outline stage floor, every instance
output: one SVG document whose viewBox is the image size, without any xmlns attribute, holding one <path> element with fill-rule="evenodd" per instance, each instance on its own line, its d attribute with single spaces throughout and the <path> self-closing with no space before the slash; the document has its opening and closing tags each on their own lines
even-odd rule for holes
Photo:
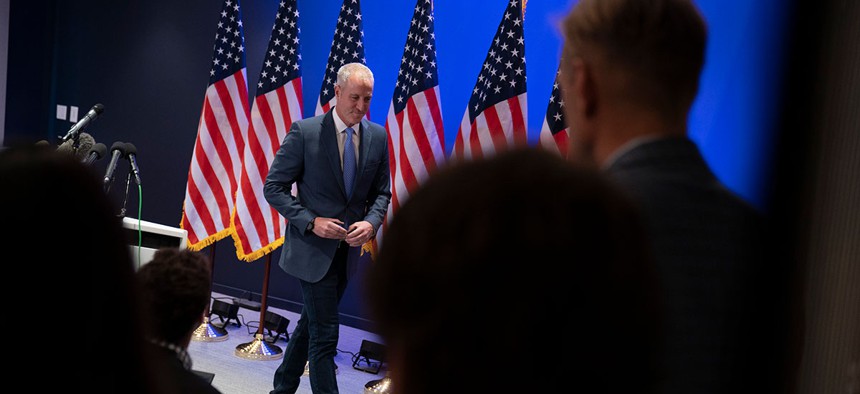
<svg viewBox="0 0 860 394">
<path fill-rule="evenodd" d="M 252 360 L 235 355 L 237 346 L 253 342 L 257 331 L 257 323 L 260 319 L 260 312 L 239 307 L 238 313 L 242 326 L 238 327 L 231 322 L 225 327 L 229 337 L 223 341 L 205 341 L 193 340 L 189 347 L 194 370 L 215 374 L 212 384 L 224 394 L 267 394 L 273 387 L 272 381 L 275 371 L 282 361 L 282 357 L 275 360 Z M 384 378 L 388 364 L 383 363 L 379 372 L 375 374 L 353 368 L 353 359 L 360 351 L 362 340 L 366 340 L 382 343 L 376 334 L 342 325 L 335 360 L 338 370 L 337 378 L 339 391 L 344 394 L 362 394 L 368 382 Z M 291 334 L 299 318 L 299 314 L 268 306 L 268 310 L 290 320 L 286 331 Z M 308 376 L 303 376 L 300 388 L 297 393 L 312 393 Z M 278 347 L 282 351 L 286 349 L 287 343 L 282 336 L 273 345 Z M 213 292 L 212 297 L 216 299 L 230 299 L 231 297 Z M 220 320 L 213 315 L 214 324 L 221 326 Z"/>
</svg>

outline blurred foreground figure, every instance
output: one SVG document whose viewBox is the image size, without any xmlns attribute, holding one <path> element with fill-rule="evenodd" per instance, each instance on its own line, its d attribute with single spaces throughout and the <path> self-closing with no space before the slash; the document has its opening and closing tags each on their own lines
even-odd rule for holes
<svg viewBox="0 0 860 394">
<path fill-rule="evenodd" d="M 537 393 L 571 392 L 580 389 L 590 393 L 651 393 L 656 385 L 655 354 L 660 323 L 659 292 L 639 217 L 632 204 L 596 172 L 580 169 L 547 152 L 529 149 L 445 167 L 414 193 L 395 216 L 366 284 L 372 313 L 387 347 L 393 393 L 414 394 L 449 392 L 479 393 L 525 392 Z"/>
<path fill-rule="evenodd" d="M 137 297 L 131 256 L 120 220 L 115 214 L 115 208 L 103 191 L 100 178 L 73 156 L 56 151 L 51 146 L 40 144 L 29 146 L 11 146 L 0 152 L 0 221 L 6 230 L 0 240 L 0 248 L 5 255 L 3 267 L 4 289 L 24 288 L 16 319 L 24 324 L 19 328 L 20 338 L 12 341 L 7 349 L 14 357 L 16 379 L 26 380 L 33 390 L 90 393 L 173 393 L 169 387 L 163 386 L 144 348 L 143 321 Z"/>
<path fill-rule="evenodd" d="M 666 310 L 664 359 L 665 381 L 661 392 L 685 394 L 772 392 L 779 363 L 775 357 L 777 330 L 773 325 L 774 306 L 768 299 L 778 287 L 764 277 L 765 226 L 762 215 L 721 183 L 712 172 L 695 143 L 687 137 L 688 114 L 698 90 L 698 83 L 705 58 L 707 35 L 705 22 L 693 2 L 686 0 L 580 0 L 563 21 L 564 45 L 560 70 L 566 115 L 571 131 L 569 157 L 576 162 L 601 168 L 636 201 L 642 211 L 664 292 Z"/>
</svg>

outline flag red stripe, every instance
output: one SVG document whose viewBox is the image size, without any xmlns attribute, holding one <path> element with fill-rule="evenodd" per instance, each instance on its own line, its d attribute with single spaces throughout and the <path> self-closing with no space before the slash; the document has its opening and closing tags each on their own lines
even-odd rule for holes
<svg viewBox="0 0 860 394">
<path fill-rule="evenodd" d="M 403 122 L 403 112 L 395 113 L 395 121 L 397 126 L 399 143 L 397 148 L 393 145 L 390 132 L 388 137 L 389 143 L 389 158 L 391 185 L 391 189 L 392 197 L 391 197 L 389 210 L 392 214 L 400 207 L 398 190 L 396 181 L 397 176 L 400 172 L 399 160 L 400 158 L 394 151 L 395 147 L 399 151 L 403 144 L 402 138 Z"/>
<path fill-rule="evenodd" d="M 527 142 L 527 131 L 523 115 L 523 107 L 520 102 L 519 95 L 507 100 L 512 118 L 513 128 L 513 140 L 515 145 L 525 145 Z"/>
<path fill-rule="evenodd" d="M 464 148 L 463 133 L 462 126 L 458 131 L 456 136 L 455 141 L 453 152 L 453 156 L 459 158 L 463 158 L 464 154 L 463 150 Z"/>
<path fill-rule="evenodd" d="M 215 199 L 220 212 L 215 213 L 209 212 L 213 217 L 217 214 L 221 218 L 221 223 L 225 228 L 229 227 L 229 209 L 222 209 L 233 205 L 227 199 L 229 192 L 225 192 L 219 180 L 219 176 L 216 171 L 201 144 L 197 144 L 195 148 L 195 157 L 201 172 Z M 221 163 L 232 163 L 230 156 L 225 143 L 222 137 L 218 123 L 214 116 L 213 107 L 208 99 L 205 104 L 207 108 L 204 115 L 204 121 L 215 150 L 218 157 Z M 236 185 L 236 182 L 232 172 L 232 166 L 225 166 L 222 168 L 228 173 L 219 175 L 226 176 L 232 187 Z M 213 234 L 211 230 L 207 228 L 207 232 Z"/>
<path fill-rule="evenodd" d="M 256 132 L 264 132 L 268 134 L 270 140 L 278 141 L 275 114 L 272 113 L 268 99 L 266 95 L 256 97 L 255 108 L 259 113 L 265 128 L 261 131 L 253 130 Z M 268 174 L 269 166 L 264 149 L 259 142 L 251 151 L 255 161 L 254 164 L 258 173 L 259 179 L 264 180 Z M 287 112 L 282 112 L 279 116 L 289 116 Z M 270 143 L 268 147 L 270 150 L 275 143 Z"/>
<path fill-rule="evenodd" d="M 262 244 L 268 244 L 266 224 L 262 216 L 264 207 L 258 205 L 257 195 L 261 190 L 251 184 L 249 176 L 242 176 L 242 190 L 244 201 L 256 233 Z M 250 152 L 253 163 L 253 167 L 246 162 L 244 166 L 244 171 L 257 171 L 258 179 L 265 179 L 268 172 L 268 165 L 263 148 L 258 135 L 253 124 L 249 129 L 248 144 L 247 148 Z M 265 96 L 259 96 L 256 104 L 264 123 L 269 123 L 274 124 Z"/>
<path fill-rule="evenodd" d="M 555 141 L 559 151 L 563 157 L 567 157 L 569 140 L 569 132 L 567 128 L 558 132 L 552 136 Z"/>
<path fill-rule="evenodd" d="M 278 135 L 278 130 L 275 119 L 275 114 L 272 113 L 268 104 L 268 100 L 264 94 L 256 105 L 261 110 L 261 115 L 266 121 L 266 131 L 269 138 L 269 151 L 273 156 L 280 146 L 281 140 Z M 285 90 L 288 84 L 276 90 L 275 94 L 278 100 L 280 114 L 283 122 L 290 126 L 292 122 Z M 278 212 L 269 206 L 267 206 L 271 221 L 274 227 L 272 230 L 273 239 L 262 242 L 263 246 L 280 237 L 280 224 L 283 219 Z M 264 182 L 269 170 L 269 156 L 263 151 L 261 146 L 261 152 L 255 157 L 259 163 L 257 164 L 260 171 L 260 179 Z M 262 193 L 262 184 L 257 188 L 256 193 Z M 264 211 L 267 207 L 261 207 Z M 296 78 L 295 81 L 300 79 Z"/>
<path fill-rule="evenodd" d="M 241 215 L 236 215 L 234 218 L 234 224 L 237 236 L 238 236 L 240 250 L 247 251 L 252 249 L 243 220 Z M 246 193 L 246 187 L 248 187 L 247 178 L 242 177 L 240 191 L 244 195 L 238 198 L 247 198 Z"/>
<path fill-rule="evenodd" d="M 233 139 L 240 155 L 244 148 L 244 138 L 242 126 L 239 122 L 240 114 L 245 122 L 250 118 L 247 91 L 247 87 L 244 75 L 245 69 L 243 69 L 230 76 L 213 84 L 216 88 L 226 115 L 233 135 Z M 243 113 L 236 113 L 236 94 L 238 94 L 239 105 Z M 236 93 L 231 93 L 230 87 L 230 83 L 235 84 Z"/>
<path fill-rule="evenodd" d="M 399 114 L 408 118 L 408 126 L 405 130 L 401 127 L 401 140 L 399 157 L 401 158 L 399 166 L 401 172 L 401 176 L 408 192 L 412 193 L 417 185 L 415 174 L 408 156 L 404 135 L 409 132 L 415 140 L 418 149 L 422 156 L 422 160 L 426 161 L 425 156 L 426 152 L 429 148 L 422 121 L 420 117 L 414 101 L 410 96 L 404 110 L 405 114 Z"/>
<path fill-rule="evenodd" d="M 414 99 L 410 98 L 407 102 L 406 110 L 409 114 L 410 124 L 410 129 L 422 159 L 422 164 L 428 171 L 436 168 L 435 156 L 428 138 L 428 131 L 425 130 L 423 121 L 420 115 L 420 109 L 416 107 Z M 434 89 L 428 89 L 423 93 L 427 102 L 427 110 L 432 111 L 436 107 L 430 99 L 425 93 L 434 91 Z M 414 181 L 414 172 L 411 177 Z M 430 93 L 434 98 L 436 94 Z M 439 126 L 439 123 L 434 124 Z"/>
<path fill-rule="evenodd" d="M 300 118 L 301 110 L 301 78 L 295 78 L 287 83 L 276 91 L 280 107 L 280 111 L 284 125 L 284 136 L 289 132 L 289 128 L 292 122 L 300 119 L 293 119 L 290 110 L 290 105 L 288 98 L 287 89 L 291 90 L 289 96 L 297 97 L 299 108 L 298 114 Z M 271 215 L 271 221 L 274 225 L 272 231 L 273 241 L 281 237 L 281 223 L 286 221 L 276 209 L 269 207 L 269 215 Z M 273 158 L 280 146 L 281 140 L 279 133 L 278 128 L 273 126 L 267 129 L 269 136 L 271 157 Z M 265 181 L 266 175 L 261 176 L 261 180 Z M 259 193 L 262 193 L 262 185 L 260 185 Z M 267 173 L 269 168 L 267 162 L 266 169 Z"/>
<path fill-rule="evenodd" d="M 254 230 L 260 239 L 262 244 L 268 244 L 266 237 L 267 233 L 266 228 L 266 224 L 263 218 L 263 213 L 261 208 L 257 203 L 255 188 L 250 183 L 250 178 L 247 176 L 242 176 L 242 185 L 241 190 L 247 212 L 251 219 L 251 223 L 254 227 Z M 252 156 L 255 161 L 256 170 L 248 167 L 246 162 L 245 171 L 249 171 L 260 170 L 261 147 L 257 136 L 249 134 L 248 143 L 248 148 L 252 152 Z M 244 250 L 249 251 L 253 249 L 249 243 L 247 236 L 242 237 Z M 237 214 L 237 221 L 242 221 Z"/>
<path fill-rule="evenodd" d="M 281 119 L 286 126 L 287 130 L 294 120 L 292 118 L 289 108 L 288 98 L 285 90 L 294 88 L 288 83 L 275 91 L 279 107 L 278 111 L 281 115 Z M 272 124 L 265 129 L 268 132 L 271 146 L 269 147 L 271 152 L 276 152 L 281 142 L 278 133 L 278 128 L 273 119 L 272 120 Z"/>
<path fill-rule="evenodd" d="M 294 95 L 295 94 L 299 108 L 298 111 L 299 118 L 301 118 L 303 113 L 303 100 L 302 83 L 301 78 L 296 78 L 289 83 L 292 85 Z"/>
<path fill-rule="evenodd" d="M 500 120 L 495 106 L 491 106 L 484 110 L 484 112 L 480 115 L 483 116 L 487 124 L 487 130 L 493 144 L 495 152 L 500 152 L 506 149 L 508 144 L 504 130 L 504 129 Z"/>
<path fill-rule="evenodd" d="M 202 238 L 217 232 L 214 216 L 221 212 L 210 212 L 205 202 L 197 184 L 198 180 L 192 176 L 189 179 L 189 194 L 190 200 L 207 235 Z M 205 178 L 206 171 L 212 172 L 212 168 L 206 158 L 206 154 L 199 141 L 195 146 L 195 153 L 194 158 Z M 210 185 L 210 189 L 219 207 L 223 201 L 223 191 L 220 187 L 220 184 L 216 184 L 214 188 Z M 205 183 L 209 184 L 204 178 Z"/>
<path fill-rule="evenodd" d="M 234 108 L 233 98 L 228 90 L 223 80 L 213 84 L 222 104 L 221 108 L 227 117 L 229 125 L 229 131 L 233 136 L 233 140 L 237 148 L 243 148 L 239 143 L 243 139 Z M 213 130 L 219 130 L 219 132 L 211 134 L 212 139 L 219 159 L 229 174 L 228 179 L 231 185 L 231 190 L 235 190 L 237 185 L 236 176 L 234 173 L 234 163 L 224 138 L 225 130 L 217 126 Z M 240 153 L 244 149 L 239 149 Z"/>
<path fill-rule="evenodd" d="M 478 135 L 477 128 L 477 123 L 478 117 L 470 125 L 470 132 L 469 137 L 470 141 L 469 141 L 471 149 L 470 153 L 472 158 L 479 158 L 483 157 L 483 152 L 481 147 L 481 143 Z"/>
<path fill-rule="evenodd" d="M 215 225 L 210 213 L 201 200 L 200 195 L 200 191 L 193 180 L 189 175 L 189 181 L 187 186 L 189 195 L 192 197 L 190 202 L 197 213 L 199 221 L 203 226 L 206 232 L 204 238 L 210 234 L 216 233 L 215 229 Z M 184 221 L 183 228 L 187 229 L 189 233 L 189 240 L 191 244 L 196 244 L 201 240 L 201 236 L 197 234 L 186 215 L 183 215 Z"/>
<path fill-rule="evenodd" d="M 444 145 L 443 121 L 441 115 L 440 100 L 436 93 L 436 88 L 435 88 L 425 90 L 426 99 L 428 103 L 433 122 L 437 129 L 436 132 L 439 142 L 439 146 L 443 147 Z M 436 166 L 436 160 L 431 160 L 435 169 Z"/>
</svg>

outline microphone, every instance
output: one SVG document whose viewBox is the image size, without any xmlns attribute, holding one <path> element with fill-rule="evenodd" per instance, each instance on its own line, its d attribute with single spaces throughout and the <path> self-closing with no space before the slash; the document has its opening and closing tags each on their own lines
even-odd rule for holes
<svg viewBox="0 0 860 394">
<path fill-rule="evenodd" d="M 69 155 L 73 154 L 74 147 L 73 149 L 73 147 L 74 141 L 75 140 L 71 139 L 62 143 L 58 146 L 56 150 L 58 153 L 69 154 Z"/>
<path fill-rule="evenodd" d="M 82 132 L 78 139 L 78 145 L 75 151 L 75 157 L 79 160 L 85 159 L 86 155 L 94 145 L 96 143 L 93 137 L 89 133 Z"/>
<path fill-rule="evenodd" d="M 88 151 L 92 148 L 95 143 L 94 139 L 89 133 L 82 132 L 77 139 L 77 148 L 75 145 L 75 139 L 70 139 L 64 142 L 57 148 L 57 152 L 73 155 L 79 160 L 83 160 L 87 154 Z"/>
<path fill-rule="evenodd" d="M 99 103 L 94 105 L 86 115 L 70 128 L 70 129 L 62 139 L 64 142 L 75 137 L 88 126 L 88 124 L 94 120 L 104 111 L 104 106 Z"/>
<path fill-rule="evenodd" d="M 139 168 L 136 161 L 136 152 L 137 154 L 136 147 L 131 143 L 125 143 L 126 156 L 130 163 L 130 167 L 132 172 L 134 176 L 135 182 L 139 185 L 141 184 L 140 173 Z"/>
<path fill-rule="evenodd" d="M 84 165 L 90 165 L 97 160 L 101 159 L 107 152 L 107 147 L 102 143 L 96 143 L 87 153 L 87 155 L 83 161 Z"/>
<path fill-rule="evenodd" d="M 105 176 L 103 181 L 105 185 L 108 185 L 113 179 L 117 164 L 118 160 L 126 155 L 125 148 L 125 143 L 117 141 L 113 143 L 110 149 L 112 154 L 111 160 L 107 168 Z"/>
</svg>

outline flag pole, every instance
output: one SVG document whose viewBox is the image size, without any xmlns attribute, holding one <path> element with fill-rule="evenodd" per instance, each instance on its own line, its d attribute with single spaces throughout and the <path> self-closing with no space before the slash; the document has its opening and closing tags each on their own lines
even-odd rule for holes
<svg viewBox="0 0 860 394">
<path fill-rule="evenodd" d="M 199 327 L 192 333 L 192 340 L 207 342 L 218 342 L 227 340 L 229 335 L 225 328 L 216 326 L 210 323 L 209 318 L 212 299 L 210 290 L 210 300 L 207 304 L 205 309 L 203 321 Z M 210 274 L 210 288 L 211 290 L 214 280 L 215 246 L 217 242 L 213 242 L 209 249 Z"/>
<path fill-rule="evenodd" d="M 266 256 L 264 280 L 261 297 L 261 303 L 259 325 L 253 341 L 238 345 L 235 351 L 235 355 L 242 358 L 254 360 L 273 360 L 282 358 L 284 356 L 283 351 L 280 347 L 265 341 L 263 332 L 266 312 L 267 310 L 267 300 L 269 277 L 271 266 L 271 259 L 272 253 L 268 253 Z"/>
</svg>

